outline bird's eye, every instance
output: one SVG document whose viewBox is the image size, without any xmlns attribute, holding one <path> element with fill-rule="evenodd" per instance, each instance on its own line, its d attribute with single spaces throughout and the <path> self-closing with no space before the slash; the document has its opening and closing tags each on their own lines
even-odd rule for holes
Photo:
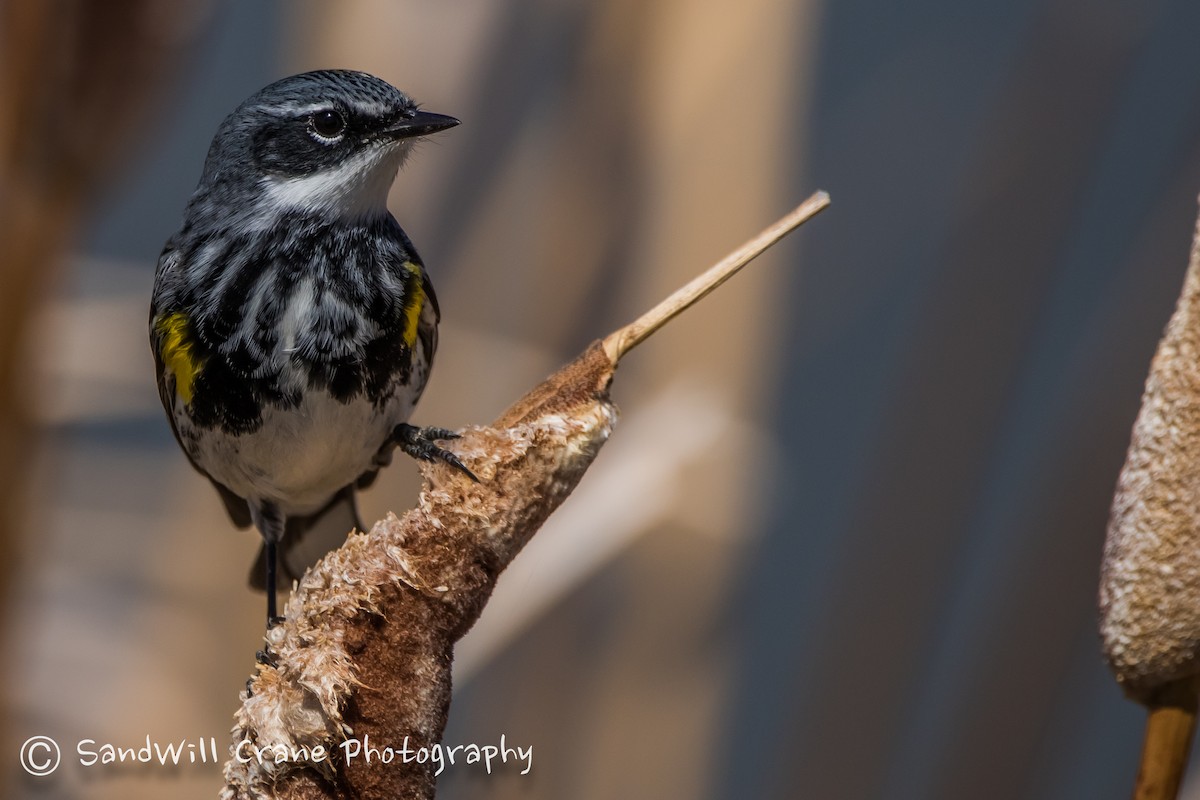
<svg viewBox="0 0 1200 800">
<path fill-rule="evenodd" d="M 346 126 L 345 118 L 336 110 L 327 109 L 314 113 L 309 121 L 309 128 L 320 140 L 331 140 L 336 139 L 344 133 Z"/>
</svg>

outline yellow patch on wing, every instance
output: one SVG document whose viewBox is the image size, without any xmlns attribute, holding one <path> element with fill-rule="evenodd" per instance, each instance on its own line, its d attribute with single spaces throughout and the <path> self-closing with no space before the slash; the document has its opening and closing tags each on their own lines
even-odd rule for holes
<svg viewBox="0 0 1200 800">
<path fill-rule="evenodd" d="M 411 278 L 408 282 L 408 292 L 403 309 L 404 316 L 402 334 L 403 340 L 407 347 L 414 348 L 417 340 L 418 325 L 425 300 L 425 294 L 423 288 L 423 276 L 420 266 L 410 261 L 405 263 L 404 267 L 410 274 Z"/>
<path fill-rule="evenodd" d="M 203 367 L 203 363 L 197 356 L 191 339 L 188 318 L 181 312 L 175 312 L 159 318 L 155 323 L 154 327 L 160 341 L 160 356 L 168 371 L 175 377 L 177 392 L 187 405 L 191 403 L 195 379 Z"/>
</svg>

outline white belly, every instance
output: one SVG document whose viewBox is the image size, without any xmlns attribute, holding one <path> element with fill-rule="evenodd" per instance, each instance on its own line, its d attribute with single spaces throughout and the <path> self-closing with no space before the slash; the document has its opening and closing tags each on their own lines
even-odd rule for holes
<svg viewBox="0 0 1200 800">
<path fill-rule="evenodd" d="M 245 499 L 274 501 L 285 515 L 313 513 L 325 505 L 335 493 L 373 467 L 375 457 L 394 427 L 409 417 L 415 400 L 403 391 L 381 410 L 362 395 L 342 404 L 325 391 L 309 392 L 295 409 L 265 408 L 262 425 L 253 433 L 238 435 L 209 431 L 196 431 L 193 458 L 211 477 Z M 177 424 L 188 424 L 177 418 Z"/>
<path fill-rule="evenodd" d="M 175 424 L 189 456 L 212 478 L 254 505 L 256 501 L 273 501 L 285 515 L 311 514 L 325 506 L 334 494 L 374 467 L 376 456 L 396 425 L 408 420 L 428 376 L 430 362 L 422 347 L 413 348 L 409 385 L 395 385 L 395 393 L 378 407 L 363 392 L 344 404 L 324 390 L 303 389 L 307 379 L 291 362 L 291 353 L 298 347 L 329 347 L 329 342 L 308 342 L 304 336 L 311 331 L 315 305 L 311 281 L 303 282 L 290 299 L 282 324 L 283 337 L 274 359 L 283 366 L 279 379 L 285 386 L 300 389 L 302 400 L 295 408 L 264 407 L 261 425 L 251 433 L 236 435 L 218 430 L 199 430 L 192 425 L 180 396 L 175 396 Z M 426 325 L 436 325 L 435 313 L 427 303 L 420 312 Z M 374 335 L 374 331 L 363 329 L 361 336 Z"/>
</svg>

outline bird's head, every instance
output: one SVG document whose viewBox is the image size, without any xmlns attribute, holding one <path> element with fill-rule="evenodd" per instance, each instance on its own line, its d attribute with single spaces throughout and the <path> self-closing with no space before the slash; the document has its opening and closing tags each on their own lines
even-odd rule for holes
<svg viewBox="0 0 1200 800">
<path fill-rule="evenodd" d="M 349 218 L 385 214 L 387 193 L 399 168 L 417 138 L 458 125 L 456 118 L 419 110 L 414 100 L 386 82 L 367 73 L 345 70 L 325 70 L 298 74 L 273 83 L 246 100 L 223 122 L 212 142 L 199 188 L 219 202 L 252 204 L 263 218 L 288 210 Z"/>
</svg>

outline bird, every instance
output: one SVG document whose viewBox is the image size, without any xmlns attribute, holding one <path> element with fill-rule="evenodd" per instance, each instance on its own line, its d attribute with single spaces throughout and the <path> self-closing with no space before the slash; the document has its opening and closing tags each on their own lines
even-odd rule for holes
<svg viewBox="0 0 1200 800">
<path fill-rule="evenodd" d="M 446 428 L 417 428 L 407 422 L 428 381 L 436 349 L 440 308 L 427 270 L 408 236 L 388 209 L 387 197 L 397 173 L 418 140 L 460 124 L 456 118 L 423 110 L 406 94 L 378 77 L 360 71 L 333 69 L 296 74 L 271 83 L 238 105 L 219 125 L 179 228 L 167 241 L 157 262 L 150 306 L 149 335 L 160 398 L 173 433 L 192 466 L 213 483 L 235 527 L 255 526 L 263 541 L 253 578 L 267 592 L 267 628 L 277 624 L 277 577 L 297 577 L 306 564 L 279 563 L 308 536 L 335 542 L 360 525 L 354 491 L 368 484 L 398 448 L 418 459 L 443 461 L 476 481 L 466 464 L 441 444 L 458 437 Z"/>
</svg>

